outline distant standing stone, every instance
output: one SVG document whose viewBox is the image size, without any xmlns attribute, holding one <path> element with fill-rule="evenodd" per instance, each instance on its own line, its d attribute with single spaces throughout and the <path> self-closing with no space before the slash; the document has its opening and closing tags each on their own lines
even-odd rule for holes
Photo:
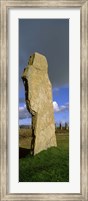
<svg viewBox="0 0 88 201">
<path fill-rule="evenodd" d="M 25 95 L 26 105 L 28 110 L 32 115 L 32 133 L 31 150 L 34 155 L 38 153 L 43 150 L 45 150 L 50 147 L 53 146 L 57 146 L 55 132 L 54 113 L 53 109 L 52 96 L 52 88 L 48 75 L 48 64 L 46 59 L 45 56 L 42 55 L 38 53 L 34 53 L 30 58 L 27 66 L 24 70 L 23 75 L 22 73 L 22 78 L 25 88 Z"/>
</svg>

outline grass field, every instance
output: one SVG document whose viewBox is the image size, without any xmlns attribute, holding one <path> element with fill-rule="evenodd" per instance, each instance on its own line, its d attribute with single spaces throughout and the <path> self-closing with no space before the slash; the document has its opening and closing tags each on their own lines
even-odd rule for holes
<svg viewBox="0 0 88 201">
<path fill-rule="evenodd" d="M 69 180 L 69 136 L 67 130 L 65 133 L 63 130 L 60 132 L 57 130 L 56 129 L 57 147 L 53 147 L 49 148 L 46 150 L 42 151 L 34 156 L 31 156 L 30 153 L 30 148 L 31 134 L 31 130 L 27 129 L 23 129 L 21 128 L 19 132 L 20 135 L 19 140 L 20 147 L 19 150 L 19 181 L 22 182 L 68 182 Z"/>
</svg>

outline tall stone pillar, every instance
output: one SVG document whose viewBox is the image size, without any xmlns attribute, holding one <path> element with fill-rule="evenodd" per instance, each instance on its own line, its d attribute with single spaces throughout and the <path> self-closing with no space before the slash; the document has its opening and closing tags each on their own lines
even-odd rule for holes
<svg viewBox="0 0 88 201">
<path fill-rule="evenodd" d="M 36 155 L 35 154 L 52 146 L 57 146 L 56 141 L 55 130 L 54 115 L 52 99 L 52 88 L 48 75 L 48 64 L 46 59 L 45 56 L 42 55 L 38 53 L 34 53 L 30 58 L 28 62 L 28 64 L 24 71 L 22 75 L 22 79 L 25 87 L 25 97 L 26 105 L 28 110 L 32 115 L 32 135 L 31 148 L 32 154 Z"/>
</svg>

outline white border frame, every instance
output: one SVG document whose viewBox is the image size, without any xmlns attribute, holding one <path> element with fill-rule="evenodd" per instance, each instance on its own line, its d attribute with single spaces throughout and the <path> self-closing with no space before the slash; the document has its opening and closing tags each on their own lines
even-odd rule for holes
<svg viewBox="0 0 88 201">
<path fill-rule="evenodd" d="M 24 9 L 18 10 L 19 9 L 10 10 L 9 23 L 10 21 L 9 28 L 10 32 L 9 33 L 9 42 L 10 40 L 9 49 L 9 57 L 10 55 L 9 62 L 9 68 L 10 76 L 9 74 L 10 79 L 9 84 L 10 97 L 9 101 L 10 107 L 9 136 L 9 146 L 10 144 L 9 153 L 9 161 L 11 161 L 9 168 L 10 182 L 10 193 L 66 193 L 80 193 L 80 9 L 76 9 L 75 14 L 74 16 L 74 9 L 62 9 L 56 10 L 50 9 L 52 10 L 46 10 L 42 9 L 37 12 L 37 10 L 33 9 L 29 12 L 28 9 L 27 9 L 25 14 Z M 18 175 L 18 157 L 17 159 L 18 151 L 18 136 L 16 136 L 16 133 L 18 133 L 18 113 L 17 115 L 18 108 L 18 104 L 13 104 L 18 102 L 18 94 L 17 90 L 18 86 L 18 76 L 16 76 L 18 73 L 18 18 L 45 18 L 46 15 L 46 18 L 59 18 L 69 18 L 70 20 L 70 30 L 69 34 L 70 38 L 70 46 L 69 50 L 70 56 L 69 62 L 70 70 L 69 69 L 70 75 L 70 112 L 70 167 L 70 182 L 64 183 L 66 182 L 45 183 L 37 182 L 39 183 L 33 182 L 27 183 L 19 182 L 18 184 L 18 178 L 15 176 Z M 77 149 L 76 155 L 74 154 L 76 149 Z M 14 115 L 14 121 L 13 120 L 13 113 Z M 75 75 L 75 79 L 74 81 L 74 76 L 72 75 Z M 76 103 L 74 103 L 74 100 L 76 100 Z M 13 128 L 15 128 L 13 133 Z M 75 160 L 76 162 L 76 167 L 75 164 Z M 16 122 L 15 126 L 14 123 L 15 122 Z M 15 160 L 15 164 L 14 166 L 14 162 Z M 75 92 L 76 89 L 76 94 Z"/>
</svg>

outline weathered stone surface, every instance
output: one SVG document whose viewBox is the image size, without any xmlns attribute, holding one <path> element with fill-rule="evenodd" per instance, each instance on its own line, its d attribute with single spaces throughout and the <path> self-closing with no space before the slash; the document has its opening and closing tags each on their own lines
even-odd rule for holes
<svg viewBox="0 0 88 201">
<path fill-rule="evenodd" d="M 28 62 L 28 65 L 24 70 L 22 77 L 23 83 L 24 81 L 25 91 L 25 95 L 26 105 L 28 110 L 32 115 L 32 136 L 31 149 L 33 154 L 35 154 L 43 150 L 45 150 L 49 147 L 54 146 L 56 146 L 55 126 L 54 121 L 54 115 L 52 99 L 52 88 L 48 75 L 48 66 L 46 58 L 42 55 L 38 53 L 34 53 L 30 58 Z"/>
</svg>

